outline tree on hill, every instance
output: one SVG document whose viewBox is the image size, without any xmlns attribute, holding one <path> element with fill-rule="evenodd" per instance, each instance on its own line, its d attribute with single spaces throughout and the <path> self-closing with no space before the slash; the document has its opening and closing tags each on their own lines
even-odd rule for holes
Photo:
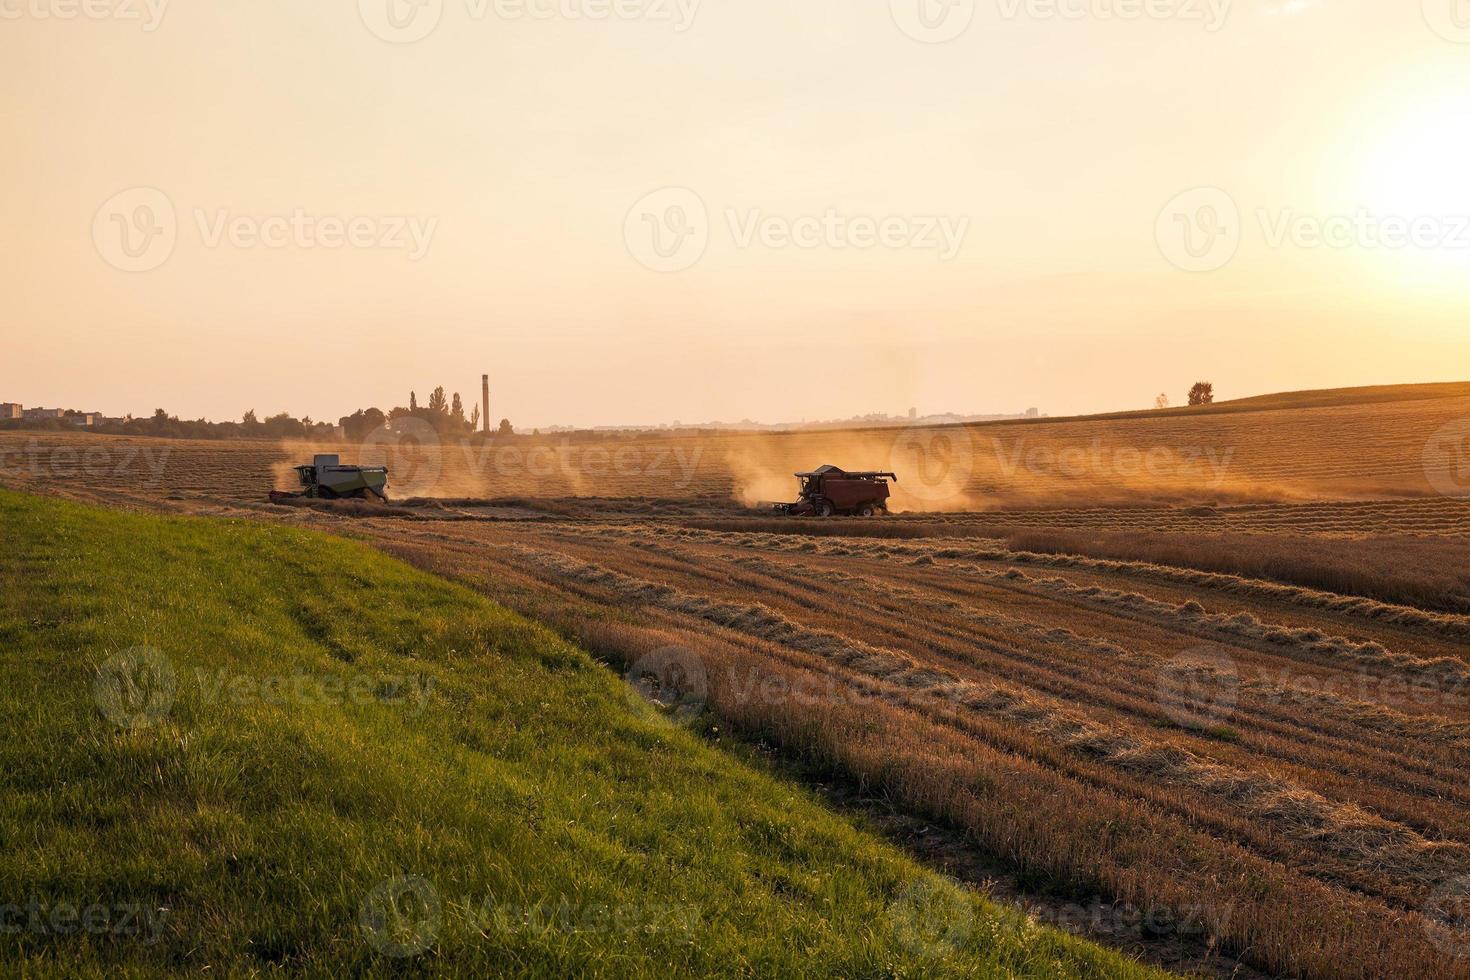
<svg viewBox="0 0 1470 980">
<path fill-rule="evenodd" d="M 443 386 L 437 386 L 432 393 L 427 407 L 429 412 L 436 416 L 443 415 L 448 415 L 449 411 L 446 395 Z"/>
<path fill-rule="evenodd" d="M 415 412 L 418 410 L 418 406 L 416 396 L 416 392 L 412 391 L 411 390 L 409 404 L 409 412 Z"/>
<path fill-rule="evenodd" d="M 472 409 L 468 422 L 471 431 L 477 431 L 479 428 L 481 414 L 479 406 L 475 405 Z"/>
<path fill-rule="evenodd" d="M 1156 410 L 1166 409 L 1170 407 L 1170 401 L 1166 393 L 1161 393 L 1156 397 L 1154 406 Z"/>
<path fill-rule="evenodd" d="M 1194 384 L 1189 393 L 1188 404 L 1192 406 L 1207 405 L 1214 403 L 1213 383 L 1202 381 Z"/>
<path fill-rule="evenodd" d="M 499 422 L 498 435 L 503 436 L 510 436 L 514 435 L 514 430 L 510 421 L 504 418 Z"/>
<path fill-rule="evenodd" d="M 451 418 L 457 423 L 462 426 L 467 422 L 461 397 L 459 393 L 455 392 L 452 397 L 450 412 Z"/>
</svg>

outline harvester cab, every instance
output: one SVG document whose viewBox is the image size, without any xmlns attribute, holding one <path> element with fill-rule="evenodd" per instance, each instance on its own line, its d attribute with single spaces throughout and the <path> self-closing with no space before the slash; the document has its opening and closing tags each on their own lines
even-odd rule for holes
<svg viewBox="0 0 1470 980">
<path fill-rule="evenodd" d="M 870 517 L 888 512 L 889 480 L 899 481 L 895 473 L 875 471 L 848 472 L 831 465 L 825 465 L 813 471 L 795 474 L 799 482 L 800 492 L 797 503 L 776 505 L 775 510 L 786 515 L 828 517 L 837 514 Z"/>
<path fill-rule="evenodd" d="M 385 502 L 388 471 L 385 467 L 361 467 L 341 464 L 339 456 L 332 454 L 317 454 L 312 464 L 295 467 L 306 497 L 328 499 L 365 498 L 372 494 Z"/>
</svg>

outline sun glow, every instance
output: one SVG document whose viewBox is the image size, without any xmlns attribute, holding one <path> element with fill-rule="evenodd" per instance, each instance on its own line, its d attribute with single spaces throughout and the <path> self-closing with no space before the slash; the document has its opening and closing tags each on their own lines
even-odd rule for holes
<svg viewBox="0 0 1470 980">
<path fill-rule="evenodd" d="M 1399 253 L 1424 269 L 1422 259 L 1428 258 L 1447 275 L 1458 271 L 1464 284 L 1470 285 L 1470 96 L 1461 95 L 1421 104 L 1386 131 L 1361 168 L 1361 198 L 1373 230 L 1362 246 Z"/>
<path fill-rule="evenodd" d="M 1366 171 L 1367 185 L 1372 190 L 1375 201 L 1391 206 L 1405 217 L 1464 215 L 1470 214 L 1470 100 L 1461 105 L 1426 107 L 1390 131 Z"/>
</svg>

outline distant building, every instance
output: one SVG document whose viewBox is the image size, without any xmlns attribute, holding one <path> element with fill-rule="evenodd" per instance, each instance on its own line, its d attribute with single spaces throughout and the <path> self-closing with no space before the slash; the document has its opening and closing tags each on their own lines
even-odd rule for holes
<svg viewBox="0 0 1470 980">
<path fill-rule="evenodd" d="M 25 418 L 22 405 L 18 403 L 0 403 L 0 421 L 17 420 Z"/>
<path fill-rule="evenodd" d="M 908 411 L 908 417 L 911 422 L 917 419 L 917 410 L 915 407 L 911 407 Z"/>
<path fill-rule="evenodd" d="M 65 415 L 65 410 L 61 409 L 33 408 L 24 410 L 23 418 L 27 421 L 38 421 L 61 420 Z"/>
<path fill-rule="evenodd" d="M 93 412 L 76 412 L 66 417 L 71 424 L 83 427 L 95 427 L 102 419 L 101 413 Z"/>
</svg>

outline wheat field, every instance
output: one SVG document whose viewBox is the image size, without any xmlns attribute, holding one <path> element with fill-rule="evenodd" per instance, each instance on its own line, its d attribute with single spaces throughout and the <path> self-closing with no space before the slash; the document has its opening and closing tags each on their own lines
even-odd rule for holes
<svg viewBox="0 0 1470 980">
<path fill-rule="evenodd" d="M 1446 488 L 1470 490 L 1470 461 L 1466 448 L 1470 385 L 1406 387 L 1395 402 L 1380 394 L 1324 405 L 1311 395 L 1133 416 L 825 432 L 747 433 L 689 431 L 524 435 L 485 442 L 438 442 L 432 435 L 370 441 L 367 445 L 172 440 L 0 431 L 0 476 L 12 483 L 53 484 L 64 493 L 73 488 L 253 501 L 270 488 L 291 489 L 291 467 L 318 452 L 337 452 L 347 461 L 390 466 L 396 497 L 596 497 L 717 498 L 721 505 L 789 499 L 795 489 L 791 474 L 829 461 L 850 469 L 886 469 L 900 473 L 894 505 L 907 513 L 961 513 L 999 509 L 1047 507 L 1062 520 L 1095 521 L 1075 509 L 1106 504 L 1105 514 L 1142 505 L 1304 503 L 1442 497 Z"/>
<path fill-rule="evenodd" d="M 651 673 L 662 698 L 714 720 L 717 731 L 820 785 L 957 878 L 1045 915 L 1065 901 L 1168 912 L 1161 925 L 1123 930 L 1081 921 L 1075 930 L 1178 970 L 1229 975 L 1470 977 L 1470 655 L 1470 501 L 1446 492 L 1460 476 L 1453 439 L 1470 397 L 1447 397 L 970 427 L 959 430 L 743 436 L 687 434 L 568 442 L 554 467 L 525 468 L 543 439 L 498 446 L 415 446 L 413 492 L 393 505 L 270 506 L 263 498 L 312 447 L 11 434 L 0 437 L 5 485 L 128 506 L 301 524 L 350 534 L 481 592 L 576 639 L 616 669 Z M 783 521 L 748 505 L 792 491 L 790 472 L 823 463 L 898 470 L 903 514 L 875 520 Z M 1155 472 L 1133 470 L 1154 451 Z"/>
</svg>

